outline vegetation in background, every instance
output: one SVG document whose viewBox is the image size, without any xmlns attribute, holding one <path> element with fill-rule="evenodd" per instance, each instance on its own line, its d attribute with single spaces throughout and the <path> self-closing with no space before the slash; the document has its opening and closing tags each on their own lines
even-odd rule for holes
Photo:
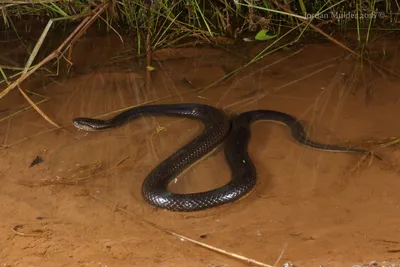
<svg viewBox="0 0 400 267">
<path fill-rule="evenodd" d="M 398 1 L 376 0 L 357 0 L 353 1 L 339 0 L 322 1 L 298 0 L 281 0 L 277 1 L 259 0 L 159 0 L 140 0 L 136 1 L 126 0 L 92 1 L 76 0 L 63 1 L 58 0 L 6 0 L 0 1 L 1 16 L 4 24 L 11 27 L 19 18 L 26 16 L 34 16 L 39 17 L 43 20 L 53 19 L 68 22 L 81 20 L 85 17 L 93 15 L 93 10 L 100 6 L 107 6 L 99 20 L 107 23 L 109 30 L 136 32 L 138 44 L 141 48 L 139 52 L 144 52 L 142 42 L 146 39 L 143 32 L 150 26 L 153 49 L 173 45 L 186 38 L 194 38 L 209 42 L 215 42 L 220 41 L 220 36 L 229 37 L 235 40 L 240 39 L 244 33 L 253 33 L 255 37 L 258 32 L 268 30 L 271 36 L 275 36 L 278 31 L 285 32 L 295 28 L 299 35 L 310 30 L 310 23 L 320 28 L 327 28 L 331 31 L 343 31 L 355 26 L 360 42 L 367 40 L 369 35 L 368 30 L 377 29 L 383 25 L 387 28 L 396 26 L 398 17 L 399 5 Z"/>
<path fill-rule="evenodd" d="M 355 0 L 351 1 L 341 0 L 271 0 L 136 0 L 118 0 L 88 1 L 82 0 L 0 0 L 0 13 L 3 23 L 2 27 L 8 27 L 18 32 L 16 24 L 23 17 L 25 21 L 35 18 L 47 23 L 35 47 L 31 49 L 30 56 L 24 67 L 0 66 L 1 83 L 8 83 L 7 88 L 0 92 L 0 99 L 26 79 L 31 74 L 49 62 L 64 60 L 68 62 L 74 43 L 91 27 L 102 24 L 109 30 L 118 34 L 127 33 L 135 35 L 136 48 L 133 52 L 137 55 L 146 55 L 147 63 L 146 71 L 149 73 L 155 69 L 151 65 L 151 51 L 184 43 L 231 44 L 245 41 L 258 42 L 265 42 L 265 49 L 241 68 L 220 79 L 226 79 L 244 68 L 270 54 L 302 40 L 308 40 L 319 36 L 332 42 L 354 55 L 361 61 L 376 64 L 367 57 L 367 46 L 373 32 L 396 30 L 400 5 L 397 0 Z M 43 59 L 37 57 L 46 36 L 54 30 L 53 24 L 74 25 L 75 29 L 58 48 Z M 334 33 L 348 30 L 356 31 L 359 47 L 349 47 L 334 38 Z M 11 69 L 12 75 L 5 74 Z M 41 61 L 35 65 L 32 63 Z"/>
</svg>

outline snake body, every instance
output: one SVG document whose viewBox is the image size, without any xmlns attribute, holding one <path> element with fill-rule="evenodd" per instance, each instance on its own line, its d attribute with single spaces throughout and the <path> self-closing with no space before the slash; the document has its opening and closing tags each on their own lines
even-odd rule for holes
<svg viewBox="0 0 400 267">
<path fill-rule="evenodd" d="M 144 180 L 142 186 L 142 195 L 146 202 L 156 207 L 173 211 L 198 211 L 230 203 L 241 198 L 249 193 L 254 187 L 256 183 L 256 169 L 252 162 L 247 149 L 251 134 L 250 127 L 253 122 L 263 120 L 283 124 L 289 128 L 292 136 L 298 143 L 306 147 L 314 149 L 335 152 L 368 153 L 366 150 L 323 144 L 311 141 L 307 137 L 303 126 L 296 118 L 284 113 L 272 110 L 254 110 L 242 113 L 230 120 L 223 111 L 208 105 L 188 103 L 190 104 L 167 104 L 140 106 L 127 110 L 108 120 L 102 120 L 82 117 L 73 119 L 73 124 L 79 129 L 87 131 L 94 131 L 117 127 L 141 116 L 180 116 L 201 121 L 205 127 L 202 133 L 160 163 Z M 186 169 L 207 155 L 223 142 L 225 157 L 230 168 L 232 177 L 226 185 L 209 191 L 189 194 L 177 194 L 166 190 L 170 182 Z"/>
</svg>

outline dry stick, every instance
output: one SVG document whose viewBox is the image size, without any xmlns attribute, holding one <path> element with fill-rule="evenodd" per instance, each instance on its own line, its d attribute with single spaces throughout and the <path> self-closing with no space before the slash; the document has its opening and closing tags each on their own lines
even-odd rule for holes
<svg viewBox="0 0 400 267">
<path fill-rule="evenodd" d="M 23 96 L 34 109 L 48 122 L 54 126 L 58 128 L 60 128 L 60 126 L 52 120 L 36 105 L 26 94 L 21 88 L 18 84 L 18 88 L 20 92 Z"/>
<path fill-rule="evenodd" d="M 76 137 L 66 130 L 57 124 L 52 120 L 36 105 L 25 93 L 21 88 L 19 84 L 18 87 L 18 88 L 20 92 L 23 96 L 34 109 L 48 122 L 54 126 L 57 128 L 55 129 L 60 129 L 68 134 L 69 134 L 75 138 L 77 138 Z"/>
<path fill-rule="evenodd" d="M 63 49 L 69 43 L 74 37 L 86 24 L 91 22 L 94 20 L 93 18 L 97 17 L 100 13 L 104 11 L 104 7 L 108 5 L 109 4 L 105 4 L 105 5 L 99 7 L 95 13 L 92 17 L 86 17 L 76 28 L 60 46 L 44 59 L 27 72 L 22 74 L 17 80 L 12 83 L 5 89 L 0 93 L 0 99 L 2 98 L 8 93 L 21 83 L 33 73 L 36 71 L 45 64 L 57 57 L 61 54 Z"/>
<path fill-rule="evenodd" d="M 356 55 L 358 57 L 363 58 L 373 65 L 380 68 L 385 71 L 397 77 L 400 77 L 400 74 L 399 74 L 368 58 L 364 57 L 360 54 L 356 52 L 342 43 L 337 40 L 326 33 L 316 26 L 311 23 L 309 23 L 310 27 L 328 39 L 332 42 L 343 48 L 352 54 Z M 290 14 L 295 15 L 291 10 L 280 4 L 275 1 L 274 0 L 275 5 L 279 7 L 281 9 Z M 295 16 L 296 18 L 297 19 L 307 24 L 308 24 L 308 21 L 299 17 Z"/>
<path fill-rule="evenodd" d="M 68 53 L 66 59 L 67 63 L 71 64 L 70 65 L 70 69 L 69 67 L 67 71 L 69 73 L 71 68 L 73 64 L 72 61 L 72 54 L 73 48 L 76 42 L 87 30 L 92 24 L 97 17 L 102 13 L 106 10 L 109 4 L 106 4 L 101 8 L 92 16 L 90 18 L 86 24 L 82 27 L 79 32 L 77 32 L 73 39 L 71 41 L 67 48 L 64 50 L 68 50 Z"/>
<path fill-rule="evenodd" d="M 66 58 L 68 62 L 70 65 L 70 66 L 67 72 L 69 73 L 71 68 L 72 68 L 73 64 L 72 59 L 72 52 L 74 44 L 71 44 L 68 50 L 68 53 Z"/>
<path fill-rule="evenodd" d="M 285 249 L 287 245 L 288 244 L 285 244 L 280 254 L 280 255 L 276 261 L 273 267 L 276 267 L 279 262 L 282 258 L 284 254 Z"/>
<path fill-rule="evenodd" d="M 92 194 L 90 194 L 91 197 L 113 208 L 113 211 L 120 211 L 131 216 L 152 227 L 158 230 L 173 236 L 177 237 L 182 240 L 184 240 L 197 245 L 215 252 L 221 253 L 221 254 L 232 257 L 238 260 L 244 261 L 251 264 L 258 266 L 265 267 L 273 267 L 273 266 L 239 255 L 207 244 L 187 237 L 161 227 L 156 224 L 141 217 L 135 214 L 124 209 L 119 207 L 115 204 L 111 205 L 107 203 L 99 197 Z"/>
</svg>

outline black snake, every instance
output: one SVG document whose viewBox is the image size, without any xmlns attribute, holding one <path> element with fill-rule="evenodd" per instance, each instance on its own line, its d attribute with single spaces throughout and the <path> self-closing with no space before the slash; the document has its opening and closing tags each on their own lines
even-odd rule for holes
<svg viewBox="0 0 400 267">
<path fill-rule="evenodd" d="M 188 104 L 173 104 L 151 105 L 135 107 L 119 114 L 113 118 L 106 120 L 87 118 L 76 118 L 72 121 L 77 128 L 88 131 L 95 131 L 120 126 L 138 117 L 158 115 L 167 116 L 181 116 L 198 120 L 204 123 L 205 128 L 201 134 L 171 155 L 150 172 L 142 184 L 142 194 L 145 200 L 150 204 L 157 207 L 173 211 L 198 211 L 235 201 L 248 194 L 254 187 L 256 183 L 256 170 L 249 156 L 247 149 L 251 134 L 250 127 L 253 122 L 261 120 L 279 123 L 287 126 L 290 130 L 293 137 L 299 144 L 313 149 L 336 152 L 369 153 L 365 150 L 317 143 L 309 140 L 303 127 L 299 121 L 290 115 L 281 112 L 270 110 L 255 110 L 242 113 L 230 120 L 222 110 L 207 105 L 190 103 Z M 170 182 L 186 169 L 207 155 L 224 141 L 225 156 L 231 170 L 232 176 L 230 182 L 219 188 L 204 192 L 188 194 L 176 194 L 168 191 L 167 188 Z"/>
</svg>

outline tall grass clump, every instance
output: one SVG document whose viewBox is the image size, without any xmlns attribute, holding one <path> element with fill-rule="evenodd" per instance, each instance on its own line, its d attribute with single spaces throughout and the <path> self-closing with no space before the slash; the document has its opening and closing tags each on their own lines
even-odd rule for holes
<svg viewBox="0 0 400 267">
<path fill-rule="evenodd" d="M 1 13 L 4 25 L 10 25 L 23 16 L 32 16 L 41 18 L 42 20 L 55 19 L 67 22 L 76 21 L 91 14 L 94 9 L 101 5 L 108 5 L 101 17 L 107 24 L 109 29 L 113 28 L 123 31 L 135 32 L 139 40 L 143 41 L 142 31 L 150 25 L 152 40 L 154 48 L 175 44 L 185 38 L 194 38 L 212 42 L 216 36 L 226 36 L 236 39 L 246 32 L 255 32 L 266 29 L 276 32 L 280 29 L 288 31 L 290 28 L 297 27 L 301 18 L 310 23 L 331 29 L 343 31 L 356 28 L 361 42 L 363 31 L 376 27 L 396 25 L 399 7 L 397 0 L 393 1 L 383 0 L 331 0 L 327 1 L 317 0 L 281 0 L 277 1 L 259 0 L 206 0 L 202 1 L 194 0 L 140 0 L 136 1 L 124 0 L 95 1 L 73 0 L 6 0 L 0 2 Z M 301 28 L 309 29 L 307 22 Z"/>
</svg>

